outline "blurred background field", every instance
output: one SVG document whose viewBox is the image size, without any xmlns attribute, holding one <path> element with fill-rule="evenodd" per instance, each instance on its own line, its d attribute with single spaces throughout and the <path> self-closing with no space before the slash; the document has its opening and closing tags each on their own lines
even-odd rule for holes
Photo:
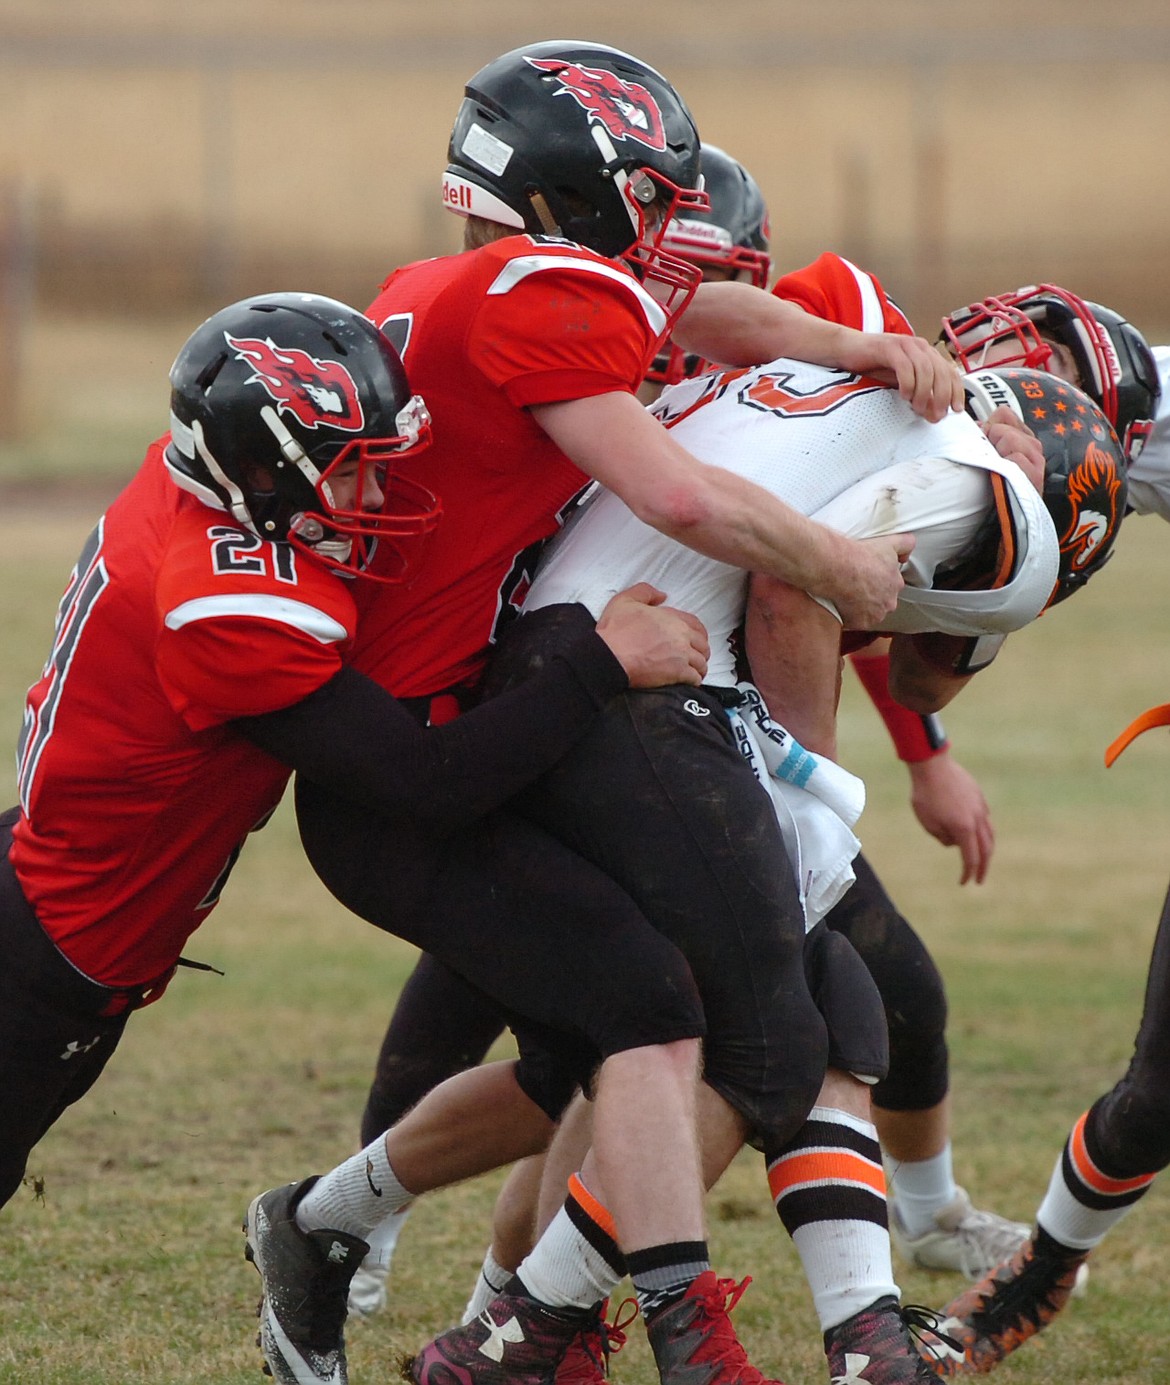
<svg viewBox="0 0 1170 1385">
<path fill-rule="evenodd" d="M 53 610 L 73 559 L 99 511 L 166 423 L 166 368 L 203 313 L 244 292 L 309 286 L 363 304 L 394 263 L 453 247 L 458 226 L 438 210 L 437 178 L 463 78 L 512 43 L 567 32 L 618 43 L 661 65 L 688 96 L 703 133 L 751 166 L 771 202 L 778 268 L 835 248 L 877 271 L 925 329 L 943 310 L 992 290 L 1050 277 L 1123 309 L 1156 341 L 1170 340 L 1170 145 L 1170 14 L 1163 3 L 993 0 L 977 8 L 927 0 L 696 3 L 575 7 L 522 0 L 378 0 L 207 0 L 196 8 L 149 0 L 0 0 L 0 739 L 14 745 L 22 698 L 48 648 Z M 261 1379 L 251 1342 L 258 1277 L 243 1261 L 238 1219 L 254 1191 L 331 1164 L 351 1148 L 376 1047 L 411 950 L 346 917 L 310 875 L 286 807 L 249 846 L 219 909 L 188 951 L 227 975 L 181 974 L 163 1002 L 137 1016 L 105 1079 L 36 1151 L 31 1184 L 0 1217 L 0 1385 L 236 1385 Z M 1170 737 L 1152 733 L 1106 773 L 1101 750 L 1137 711 L 1166 697 L 1170 531 L 1156 519 L 1128 520 L 1115 561 L 1085 593 L 1016 639 L 945 717 L 957 754 L 981 779 L 996 815 L 999 848 L 988 884 L 958 889 L 958 860 L 924 836 L 908 811 L 906 777 L 856 686 L 846 685 L 842 756 L 870 785 L 862 835 L 875 866 L 938 955 L 951 992 L 958 1174 L 983 1206 L 1030 1218 L 1068 1124 L 1124 1068 L 1139 1014 L 1146 962 L 1170 864 Z M 1159 1185 L 1101 1252 L 1088 1293 L 1054 1329 L 1003 1369 L 1002 1379 L 1037 1384 L 1161 1385 L 1170 1375 L 1164 1284 L 1170 1201 Z M 825 1379 L 811 1308 L 793 1253 L 768 1206 L 759 1165 L 744 1157 L 711 1198 L 712 1240 L 722 1270 L 757 1277 L 736 1315 L 755 1356 L 793 1384 Z M 351 1331 L 353 1385 L 396 1378 L 398 1357 L 458 1314 L 483 1249 L 494 1178 L 424 1203 L 404 1235 L 391 1315 Z M 620 1385 L 652 1385 L 651 1360 L 638 1330 L 613 1367 Z M 948 1277 L 904 1273 L 905 1298 L 939 1305 L 955 1288 Z M 14 797 L 11 753 L 0 760 L 3 802 Z"/>
<path fill-rule="evenodd" d="M 54 468 L 65 455 L 99 467 L 131 439 L 119 424 L 144 388 L 162 417 L 158 370 L 206 311 L 247 293 L 303 286 L 364 305 L 394 265 L 455 247 L 459 222 L 440 208 L 437 186 L 464 80 L 498 53 L 529 40 L 568 35 L 621 45 L 661 67 L 689 101 L 703 136 L 743 159 L 770 201 L 777 268 L 795 268 L 828 247 L 875 271 L 926 331 L 943 311 L 998 290 L 1049 278 L 1122 310 L 1154 337 L 1170 325 L 1170 144 L 1170 11 L 1162 1 L 988 0 L 976 7 L 938 0 L 819 0 L 729 0 L 715 8 L 698 0 L 630 4 L 595 0 L 587 8 L 532 0 L 329 0 L 211 0 L 180 7 L 163 0 L 0 0 L 0 482 L 37 474 L 41 456 L 27 447 L 46 439 Z M 90 392 L 100 379 L 105 407 Z"/>
</svg>

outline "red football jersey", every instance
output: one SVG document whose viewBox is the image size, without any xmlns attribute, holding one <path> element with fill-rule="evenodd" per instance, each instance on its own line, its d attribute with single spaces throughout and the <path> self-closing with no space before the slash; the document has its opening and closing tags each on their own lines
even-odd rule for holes
<svg viewBox="0 0 1170 1385">
<path fill-rule="evenodd" d="M 262 823 L 278 802 L 290 772 L 225 724 L 232 718 L 276 710 L 303 699 L 335 674 L 352 637 L 356 614 L 346 582 L 287 546 L 262 540 L 175 486 L 162 461 L 165 438 L 152 445 L 138 474 L 105 514 L 86 544 L 59 608 L 53 648 L 41 678 L 28 694 L 18 762 L 22 814 L 16 826 L 11 858 L 23 890 L 49 936 L 82 973 L 106 985 L 138 985 L 173 966 L 187 938 L 209 912 L 247 833 Z"/>
<path fill-rule="evenodd" d="M 840 256 L 827 251 L 811 264 L 777 279 L 772 291 L 776 296 L 796 303 L 811 315 L 862 331 L 915 335 L 914 330 L 906 316 L 888 296 L 878 280 Z"/>
<path fill-rule="evenodd" d="M 565 510 L 589 480 L 535 424 L 526 406 L 636 389 L 667 327 L 665 313 L 624 267 L 568 242 L 517 235 L 472 252 L 409 265 L 391 276 L 366 312 L 399 347 L 411 382 L 432 413 L 435 443 L 408 468 L 442 500 L 443 514 L 415 580 L 401 588 L 362 582 L 356 592 L 360 615 L 353 664 L 398 696 L 424 696 L 477 677 L 500 617 L 511 614 L 523 598 L 538 545 L 559 527 Z"/>
</svg>

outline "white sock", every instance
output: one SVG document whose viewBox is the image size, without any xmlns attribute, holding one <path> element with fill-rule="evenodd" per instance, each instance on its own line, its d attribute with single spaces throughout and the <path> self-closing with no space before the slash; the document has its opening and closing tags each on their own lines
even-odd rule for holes
<svg viewBox="0 0 1170 1385">
<path fill-rule="evenodd" d="M 771 1159 L 768 1166 L 769 1183 L 778 1212 L 800 1255 L 822 1331 L 828 1331 L 885 1296 L 901 1297 L 893 1273 L 886 1219 L 886 1191 L 876 1131 L 871 1123 L 836 1108 L 816 1106 L 798 1135 Z"/>
<path fill-rule="evenodd" d="M 297 1224 L 304 1231 L 319 1229 L 339 1230 L 365 1239 L 385 1219 L 411 1202 L 414 1196 L 401 1185 L 389 1163 L 384 1136 L 379 1136 L 373 1143 L 319 1179 L 298 1205 L 295 1215 Z"/>
<path fill-rule="evenodd" d="M 516 1272 L 535 1299 L 554 1307 L 589 1308 L 607 1298 L 623 1277 L 577 1227 L 563 1206 Z"/>
<path fill-rule="evenodd" d="M 1090 1156 L 1084 1136 L 1087 1113 L 1075 1125 L 1053 1170 L 1049 1186 L 1036 1217 L 1042 1228 L 1061 1244 L 1077 1250 L 1092 1250 L 1147 1191 L 1154 1179 L 1154 1174 L 1125 1178 L 1114 1178 L 1097 1167 Z"/>
<path fill-rule="evenodd" d="M 388 1272 L 404 1224 L 414 1204 L 409 1203 L 394 1212 L 364 1237 L 371 1246 L 362 1264 L 367 1268 L 376 1266 Z"/>
<path fill-rule="evenodd" d="M 897 1208 L 899 1221 L 909 1238 L 916 1238 L 936 1229 L 935 1214 L 949 1205 L 958 1194 L 953 1174 L 951 1145 L 948 1141 L 942 1152 L 928 1159 L 915 1161 L 896 1161 L 884 1157 L 888 1184 Z"/>
<path fill-rule="evenodd" d="M 461 1322 L 464 1326 L 478 1318 L 481 1312 L 502 1292 L 504 1287 L 512 1276 L 512 1272 L 498 1264 L 490 1246 L 486 1253 L 472 1293 L 464 1310 Z"/>
</svg>

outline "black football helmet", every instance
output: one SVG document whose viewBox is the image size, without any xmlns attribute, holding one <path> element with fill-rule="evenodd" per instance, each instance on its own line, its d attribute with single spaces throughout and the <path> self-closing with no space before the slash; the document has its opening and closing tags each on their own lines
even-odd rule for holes
<svg viewBox="0 0 1170 1385">
<path fill-rule="evenodd" d="M 703 267 L 711 266 L 728 270 L 733 278 L 740 278 L 766 289 L 771 269 L 769 214 L 758 184 L 742 164 L 714 145 L 701 143 L 701 165 L 704 191 L 710 202 L 709 211 L 677 214 L 667 225 L 663 239 L 664 248 Z"/>
<path fill-rule="evenodd" d="M 440 519 L 440 502 L 423 484 L 390 472 L 393 465 L 430 444 L 430 420 L 421 397 L 411 394 L 402 364 L 390 341 L 359 311 L 325 297 L 296 292 L 252 297 L 227 307 L 206 320 L 181 348 L 171 370 L 171 433 L 164 457 L 174 481 L 263 539 L 289 543 L 331 566 L 352 574 L 366 571 L 376 541 L 393 541 L 391 561 L 379 564 L 380 581 L 403 581 L 419 554 L 399 542 L 428 533 Z M 347 509 L 336 506 L 330 480 L 344 467 L 355 467 L 356 499 Z M 386 499 L 377 510 L 362 505 L 362 491 L 370 484 L 369 466 Z"/>
<path fill-rule="evenodd" d="M 678 210 L 700 211 L 708 205 L 701 188 L 698 132 L 685 104 L 662 74 L 636 58 L 606 46 L 575 40 L 556 40 L 516 49 L 488 64 L 470 79 L 452 131 L 443 188 L 444 205 L 459 215 L 482 217 L 532 234 L 563 237 L 608 257 L 626 259 L 644 282 L 665 287 L 667 312 L 680 313 L 699 280 L 696 268 L 662 251 L 663 229 Z"/>
<path fill-rule="evenodd" d="M 1055 605 L 1079 589 L 1109 559 L 1126 507 L 1126 460 L 1110 421 L 1086 393 L 1044 370 L 995 367 L 966 374 L 967 410 L 981 423 L 1001 404 L 1010 408 L 1040 440 L 1045 456 L 1045 480 L 1042 498 L 1054 522 L 1060 545 L 1058 581 L 1046 606 Z"/>
<path fill-rule="evenodd" d="M 698 266 L 701 272 L 709 268 L 728 271 L 728 277 L 747 281 L 766 289 L 771 269 L 769 215 L 763 196 L 753 177 L 739 162 L 714 145 L 701 144 L 701 169 L 710 205 L 709 211 L 675 215 L 665 228 L 663 247 Z M 711 369 L 713 364 L 697 355 L 685 353 L 668 340 L 656 355 L 645 377 L 656 384 L 672 384 Z"/>
<path fill-rule="evenodd" d="M 1080 374 L 1080 386 L 1104 412 L 1121 440 L 1127 460 L 1134 461 L 1152 430 L 1160 393 L 1159 375 L 1151 350 L 1143 335 L 1119 314 L 1050 283 L 1022 288 L 960 309 L 942 319 L 943 335 L 964 371 L 978 370 L 983 366 L 1021 365 L 1033 369 L 1047 369 L 1052 355 L 1051 340 L 1069 348 Z"/>
</svg>

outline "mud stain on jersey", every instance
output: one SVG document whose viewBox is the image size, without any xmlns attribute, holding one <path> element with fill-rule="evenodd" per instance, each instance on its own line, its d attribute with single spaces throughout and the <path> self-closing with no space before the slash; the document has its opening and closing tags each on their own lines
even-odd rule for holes
<svg viewBox="0 0 1170 1385">
<path fill-rule="evenodd" d="M 873 512 L 873 525 L 876 534 L 885 534 L 899 530 L 900 494 L 899 486 L 890 484 L 882 487 L 874 503 Z"/>
</svg>

